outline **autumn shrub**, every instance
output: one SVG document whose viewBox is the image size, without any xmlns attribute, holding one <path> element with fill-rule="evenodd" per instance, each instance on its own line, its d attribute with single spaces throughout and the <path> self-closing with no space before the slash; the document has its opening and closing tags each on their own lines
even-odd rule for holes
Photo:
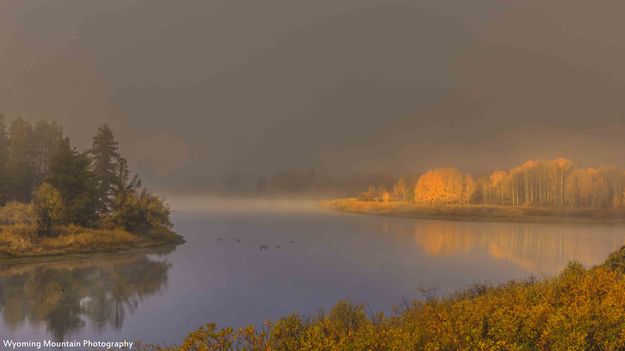
<svg viewBox="0 0 625 351">
<path fill-rule="evenodd" d="M 625 274 L 625 250 L 621 249 L 621 250 L 615 252 L 609 255 L 608 259 L 604 262 L 602 266 L 610 270 Z"/>
<path fill-rule="evenodd" d="M 48 236 L 52 234 L 52 229 L 55 224 L 59 223 L 62 218 L 64 205 L 60 191 L 53 186 L 46 182 L 44 182 L 34 191 L 32 197 L 33 197 L 32 204 L 36 226 L 40 235 L 44 236 Z"/>
<path fill-rule="evenodd" d="M 0 225 L 25 224 L 34 224 L 33 214 L 34 216 L 32 205 L 30 204 L 20 202 L 12 201 L 1 207 L 0 208 Z"/>
<path fill-rule="evenodd" d="M 278 320 L 273 327 L 271 331 L 270 345 L 272 350 L 280 351 L 297 350 L 302 348 L 301 342 L 302 336 L 306 328 L 306 322 L 301 318 L 299 314 L 293 314 L 285 318 Z"/>
<path fill-rule="evenodd" d="M 169 209 L 160 198 L 144 190 L 140 191 L 133 191 L 116 198 L 114 209 L 107 223 L 108 227 L 118 227 L 134 233 L 157 235 L 161 234 L 167 230 L 171 229 L 172 224 L 169 218 L 170 213 Z"/>
<path fill-rule="evenodd" d="M 189 334 L 181 346 L 157 349 L 182 350 L 405 350 L 625 350 L 625 278 L 624 274 L 625 247 L 608 258 L 604 264 L 588 269 L 578 263 L 572 262 L 556 277 L 543 280 L 532 278 L 498 285 L 478 284 L 445 298 L 416 300 L 388 316 L 382 314 L 368 315 L 363 306 L 341 301 L 327 314 L 321 313 L 313 317 L 301 317 L 298 313 L 265 325 L 260 331 L 250 327 L 237 330 L 230 328 L 219 329 L 215 324 L 209 324 Z"/>
<path fill-rule="evenodd" d="M 31 250 L 33 246 L 31 241 L 36 234 L 36 227 L 31 224 L 16 224 L 14 225 L 6 225 L 0 226 L 0 255 L 12 255 L 19 252 L 23 252 Z"/>
</svg>

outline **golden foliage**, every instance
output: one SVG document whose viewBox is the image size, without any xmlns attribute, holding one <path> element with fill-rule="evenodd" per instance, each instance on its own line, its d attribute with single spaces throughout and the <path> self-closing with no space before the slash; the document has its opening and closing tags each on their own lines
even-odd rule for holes
<svg viewBox="0 0 625 351">
<path fill-rule="evenodd" d="M 468 174 L 464 174 L 452 167 L 429 170 L 420 176 L 416 181 L 408 182 L 406 177 L 400 177 L 391 189 L 389 201 L 411 201 L 423 205 L 446 205 L 469 204 L 491 205 L 523 207 L 560 208 L 620 208 L 625 206 L 625 172 L 616 168 L 582 169 L 575 169 L 572 161 L 564 158 L 557 158 L 553 160 L 530 160 L 510 170 L 497 170 L 488 175 L 482 175 L 475 178 Z M 365 201 L 388 201 L 384 197 L 385 187 L 371 185 L 368 190 L 360 195 L 359 199 Z M 409 195 L 410 190 L 414 190 L 414 194 Z"/>
<path fill-rule="evenodd" d="M 464 175 L 456 169 L 452 167 L 436 169 L 427 172 L 419 178 L 415 187 L 415 202 L 429 204 L 444 204 L 467 203 L 471 198 L 475 188 L 473 178 L 469 175 Z"/>
<path fill-rule="evenodd" d="M 390 201 L 391 200 L 391 196 L 389 192 L 388 191 L 384 191 L 382 194 L 382 202 L 384 202 L 386 203 Z"/>
<path fill-rule="evenodd" d="M 6 204 L 0 208 L 0 225 L 17 224 L 34 224 L 34 215 L 33 211 L 32 204 L 28 204 L 14 201 L 11 201 Z"/>
</svg>

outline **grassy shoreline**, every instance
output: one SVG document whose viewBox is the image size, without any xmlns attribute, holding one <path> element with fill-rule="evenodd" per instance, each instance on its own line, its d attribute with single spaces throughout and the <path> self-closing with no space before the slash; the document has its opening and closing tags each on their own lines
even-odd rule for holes
<svg viewBox="0 0 625 351">
<path fill-rule="evenodd" d="M 55 231 L 59 234 L 51 237 L 41 237 L 36 234 L 36 229 L 34 225 L 0 225 L 0 261 L 6 261 L 29 260 L 43 258 L 63 257 L 73 255 L 86 255 L 100 253 L 120 252 L 183 243 L 184 239 L 179 235 L 169 230 L 165 230 L 149 235 L 139 235 L 120 229 L 91 229 L 72 225 L 66 226 L 56 226 Z"/>
<path fill-rule="evenodd" d="M 625 223 L 625 209 L 599 209 L 595 208 L 575 209 L 560 209 L 479 205 L 461 205 L 425 206 L 412 203 L 399 201 L 387 202 L 361 201 L 354 198 L 324 200 L 319 204 L 325 208 L 341 212 L 406 218 L 473 221 L 556 223 L 595 224 L 620 224 Z"/>
<path fill-rule="evenodd" d="M 494 285 L 486 283 L 476 284 L 447 297 L 428 296 L 399 305 L 390 315 L 368 311 L 364 305 L 340 301 L 329 311 L 310 316 L 303 316 L 297 313 L 274 321 L 266 321 L 261 328 L 250 326 L 240 329 L 220 328 L 214 323 L 209 323 L 190 333 L 180 345 L 172 347 L 145 345 L 139 349 L 165 351 L 272 350 L 276 351 L 303 350 L 380 350 L 592 350 L 625 350 L 625 247 L 609 256 L 603 264 L 587 268 L 573 261 L 555 277 L 544 279 L 531 278 Z"/>
<path fill-rule="evenodd" d="M 41 264 L 46 265 L 72 261 L 77 260 L 91 260 L 103 257 L 115 256 L 120 255 L 147 254 L 163 252 L 169 252 L 186 241 L 181 237 L 179 241 L 169 242 L 155 242 L 149 245 L 125 248 L 126 249 L 95 251 L 87 252 L 65 253 L 56 255 L 34 256 L 8 257 L 0 257 L 0 267 L 9 267 Z"/>
</svg>

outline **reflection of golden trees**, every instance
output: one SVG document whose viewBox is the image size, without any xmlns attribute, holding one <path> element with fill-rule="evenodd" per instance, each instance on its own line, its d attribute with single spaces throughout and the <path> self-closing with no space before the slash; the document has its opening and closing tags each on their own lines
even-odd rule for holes
<svg viewBox="0 0 625 351">
<path fill-rule="evenodd" d="M 605 236 L 600 236 L 578 231 L 573 231 L 571 227 L 557 227 L 548 225 L 518 224 L 445 222 L 441 221 L 429 223 L 421 222 L 414 227 L 414 235 L 416 243 L 430 256 L 448 256 L 470 252 L 472 250 L 484 252 L 494 258 L 509 261 L 527 270 L 549 273 L 556 273 L 570 261 L 575 260 L 587 265 L 597 264 L 604 260 L 608 253 L 625 243 L 625 236 L 617 238 L 611 237 L 613 241 L 606 240 Z"/>
<path fill-rule="evenodd" d="M 127 313 L 134 313 L 142 299 L 159 291 L 167 283 L 167 273 L 171 265 L 168 261 L 155 260 L 146 254 L 132 254 L 120 256 L 102 256 L 96 261 L 87 258 L 75 260 L 6 266 L 0 266 L 0 309 L 4 323 L 14 328 L 26 322 L 37 324 L 43 323 L 57 340 L 61 340 L 71 332 L 80 329 L 89 320 L 96 328 L 101 329 L 108 325 L 120 330 Z"/>
<path fill-rule="evenodd" d="M 475 244 L 475 238 L 470 235 L 458 235 L 459 230 L 458 226 L 450 226 L 447 222 L 434 222 L 422 225 L 415 226 L 415 239 L 417 243 L 428 255 L 435 256 L 446 256 L 466 252 L 472 249 Z M 457 224 L 462 226 L 462 223 Z"/>
</svg>

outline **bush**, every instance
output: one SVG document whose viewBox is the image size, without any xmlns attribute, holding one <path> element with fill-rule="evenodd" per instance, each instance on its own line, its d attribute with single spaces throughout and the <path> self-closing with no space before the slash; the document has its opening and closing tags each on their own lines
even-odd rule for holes
<svg viewBox="0 0 625 351">
<path fill-rule="evenodd" d="M 16 253 L 29 251 L 33 249 L 32 239 L 36 234 L 36 229 L 34 225 L 20 224 L 16 224 L 14 225 L 3 225 L 0 234 L 0 254 L 14 256 Z"/>
<path fill-rule="evenodd" d="M 32 198 L 32 205 L 35 218 L 35 223 L 38 231 L 41 236 L 49 236 L 51 233 L 53 225 L 57 224 L 63 218 L 63 204 L 61 192 L 47 182 L 40 185 L 34 192 Z"/>
<path fill-rule="evenodd" d="M 133 233 L 148 234 L 155 235 L 171 228 L 172 224 L 169 218 L 170 211 L 160 198 L 143 190 L 141 191 L 134 191 L 117 197 L 114 209 L 109 219 L 109 226 L 122 228 Z"/>
<path fill-rule="evenodd" d="M 297 350 L 301 349 L 302 345 L 301 344 L 302 335 L 305 330 L 305 324 L 298 314 L 293 314 L 276 322 L 275 326 L 271 329 L 271 340 L 272 350 L 280 351 Z"/>
<path fill-rule="evenodd" d="M 4 206 L 0 208 L 0 224 L 4 225 L 23 224 L 34 224 L 34 219 L 33 206 L 30 204 L 12 201 L 13 202 L 9 202 Z"/>
</svg>

